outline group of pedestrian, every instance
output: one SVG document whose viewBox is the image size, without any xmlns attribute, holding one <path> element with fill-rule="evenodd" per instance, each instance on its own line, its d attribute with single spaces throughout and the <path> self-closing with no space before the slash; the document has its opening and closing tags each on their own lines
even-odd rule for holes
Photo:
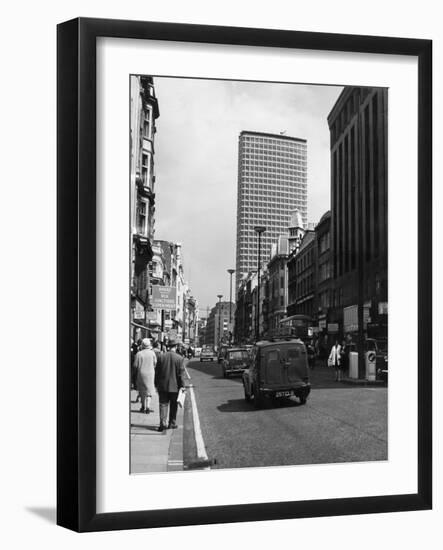
<svg viewBox="0 0 443 550">
<path fill-rule="evenodd" d="M 182 344 L 181 344 L 177 346 L 177 353 L 182 356 L 189 359 L 193 358 L 195 355 L 195 350 L 190 346 L 186 346 Z"/>
<path fill-rule="evenodd" d="M 157 430 L 161 432 L 167 429 L 173 429 L 177 428 L 176 418 L 177 414 L 177 400 L 180 391 L 185 391 L 185 382 L 184 357 L 177 352 L 178 343 L 171 339 L 168 344 L 168 351 L 161 353 L 158 341 L 152 343 L 151 338 L 145 338 L 138 344 L 138 348 L 133 357 L 132 370 L 131 375 L 133 387 L 138 391 L 141 402 L 140 412 L 148 414 L 154 412 L 151 405 L 154 392 L 158 391 L 160 407 L 160 424 Z M 136 350 L 131 347 L 131 353 Z"/>
<path fill-rule="evenodd" d="M 348 343 L 344 340 L 340 343 L 338 339 L 336 339 L 334 344 L 331 349 L 328 359 L 328 366 L 333 367 L 335 374 L 335 381 L 342 381 L 342 372 L 347 370 L 349 365 L 349 355 L 350 347 Z"/>
</svg>

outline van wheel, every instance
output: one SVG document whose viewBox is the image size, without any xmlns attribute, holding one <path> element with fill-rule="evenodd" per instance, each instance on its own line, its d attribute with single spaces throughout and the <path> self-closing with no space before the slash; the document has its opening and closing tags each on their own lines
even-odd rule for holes
<svg viewBox="0 0 443 550">
<path fill-rule="evenodd" d="M 258 409 L 263 408 L 264 404 L 264 400 L 263 396 L 260 391 L 261 390 L 256 390 L 254 387 L 253 394 L 253 400 L 255 408 Z"/>
</svg>

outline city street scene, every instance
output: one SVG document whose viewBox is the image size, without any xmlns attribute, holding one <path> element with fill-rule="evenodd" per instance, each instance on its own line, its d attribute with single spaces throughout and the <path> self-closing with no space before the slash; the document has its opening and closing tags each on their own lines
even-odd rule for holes
<svg viewBox="0 0 443 550">
<path fill-rule="evenodd" d="M 387 152 L 388 90 L 384 88 L 251 82 L 130 75 L 130 157 L 131 259 L 129 344 L 130 472 L 134 474 L 174 471 L 378 461 L 388 460 L 388 238 Z"/>
</svg>

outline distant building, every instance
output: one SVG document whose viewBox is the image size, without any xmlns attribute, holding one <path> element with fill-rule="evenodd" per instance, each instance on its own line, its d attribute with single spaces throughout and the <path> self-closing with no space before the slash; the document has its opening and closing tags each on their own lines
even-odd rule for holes
<svg viewBox="0 0 443 550">
<path fill-rule="evenodd" d="M 282 318 L 286 317 L 287 313 L 287 304 L 288 300 L 287 296 L 288 290 L 287 262 L 289 251 L 289 245 L 288 236 L 280 236 L 277 242 L 273 247 L 271 253 L 271 257 L 267 265 L 268 281 L 267 324 L 270 331 L 279 328 L 279 323 Z"/>
<path fill-rule="evenodd" d="M 288 301 L 287 312 L 288 316 L 299 314 L 309 315 L 313 318 L 316 314 L 316 296 L 317 274 L 316 270 L 317 260 L 317 252 L 315 231 L 307 230 L 304 234 L 299 248 L 294 249 L 288 257 L 287 265 L 288 273 Z"/>
<path fill-rule="evenodd" d="M 216 302 L 216 305 L 212 308 L 207 320 L 205 335 L 205 344 L 217 348 L 220 343 L 229 343 L 229 325 L 230 303 L 227 301 Z M 231 302 L 231 313 L 233 320 L 235 316 L 235 304 Z"/>
<path fill-rule="evenodd" d="M 351 327 L 344 326 L 344 308 L 357 305 L 359 300 L 359 256 L 361 260 L 360 272 L 364 280 L 361 299 L 367 309 L 369 319 L 365 328 L 381 335 L 386 335 L 387 327 L 388 289 L 388 268 L 387 264 L 388 244 L 387 224 L 388 206 L 387 179 L 387 102 L 388 90 L 384 88 L 345 87 L 328 116 L 331 148 L 331 248 L 334 285 L 332 300 L 333 318 L 339 325 L 342 332 L 355 331 L 355 324 Z"/>
<path fill-rule="evenodd" d="M 237 291 L 236 300 L 235 320 L 234 331 L 234 341 L 239 344 L 252 343 L 253 333 L 252 300 L 252 293 L 253 289 L 256 284 L 256 279 L 253 280 L 253 273 L 244 276 Z"/>
<path fill-rule="evenodd" d="M 299 248 L 303 237 L 305 232 L 305 228 L 303 222 L 300 211 L 296 209 L 291 212 L 289 224 L 288 229 L 288 248 L 289 246 L 288 254 Z"/>
<path fill-rule="evenodd" d="M 332 304 L 332 293 L 333 287 L 331 250 L 330 240 L 331 212 L 327 211 L 322 217 L 316 227 L 317 271 L 317 283 L 316 287 L 317 301 L 316 300 L 317 310 L 313 325 L 318 327 L 318 331 L 320 339 L 319 344 L 325 348 L 323 354 L 329 349 L 333 342 L 330 340 L 336 336 L 336 329 L 330 315 L 330 311 Z"/>
<path fill-rule="evenodd" d="M 184 313 L 183 336 L 183 340 L 186 344 L 195 345 L 198 338 L 198 318 L 199 312 L 198 307 L 198 303 L 194 296 L 191 294 L 189 288 L 185 295 L 184 300 Z"/>
<path fill-rule="evenodd" d="M 251 131 L 241 131 L 239 138 L 237 221 L 236 265 L 236 289 L 239 288 L 243 275 L 256 269 L 258 258 L 258 238 L 253 226 L 261 225 L 267 227 L 261 238 L 261 258 L 265 261 L 269 256 L 272 244 L 276 242 L 279 236 L 286 233 L 292 211 L 297 208 L 305 226 L 307 222 L 307 143 L 305 139 Z"/>
<path fill-rule="evenodd" d="M 205 336 L 206 332 L 207 318 L 205 317 L 199 317 L 198 322 L 198 335 L 197 340 L 195 345 L 201 347 L 206 344 L 206 338 Z"/>
</svg>

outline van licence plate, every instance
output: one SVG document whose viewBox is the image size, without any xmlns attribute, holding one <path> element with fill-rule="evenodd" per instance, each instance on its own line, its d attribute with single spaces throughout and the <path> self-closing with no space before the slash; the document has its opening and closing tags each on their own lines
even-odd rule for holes
<svg viewBox="0 0 443 550">
<path fill-rule="evenodd" d="M 275 397 L 277 398 L 282 397 L 289 397 L 295 394 L 294 393 L 291 389 L 291 391 L 279 391 L 275 393 Z"/>
</svg>

